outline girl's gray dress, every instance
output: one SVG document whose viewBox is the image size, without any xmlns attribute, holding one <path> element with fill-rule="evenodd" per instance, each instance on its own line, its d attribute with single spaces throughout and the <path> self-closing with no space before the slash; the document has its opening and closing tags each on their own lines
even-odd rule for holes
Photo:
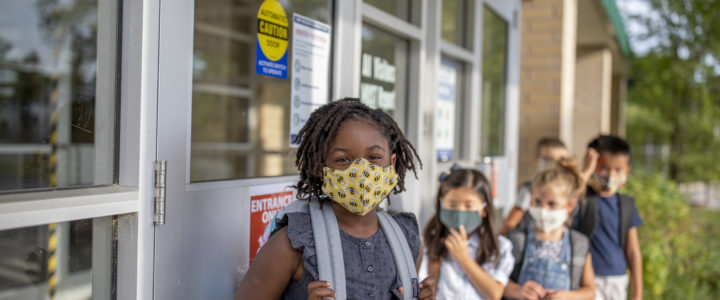
<svg viewBox="0 0 720 300">
<path fill-rule="evenodd" d="M 340 230 L 340 233 L 346 277 L 346 293 L 349 299 L 401 299 L 398 289 L 402 284 L 397 272 L 393 256 L 385 235 L 380 228 L 374 235 L 366 239 L 354 237 Z M 318 280 L 318 269 L 312 229 L 309 213 L 289 213 L 287 217 L 288 235 L 293 248 L 303 252 L 302 257 L 304 268 L 303 276 L 300 280 L 290 282 L 283 294 L 283 299 L 306 299 L 308 292 L 307 287 L 310 282 Z M 399 213 L 392 216 L 401 228 L 407 240 L 412 254 L 416 263 L 419 255 L 420 242 L 417 222 L 414 213 Z"/>
</svg>

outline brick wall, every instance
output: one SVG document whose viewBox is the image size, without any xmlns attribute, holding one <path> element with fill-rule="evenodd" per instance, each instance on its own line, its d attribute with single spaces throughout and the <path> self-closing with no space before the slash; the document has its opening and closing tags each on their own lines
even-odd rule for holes
<svg viewBox="0 0 720 300">
<path fill-rule="evenodd" d="M 572 146 L 575 158 L 581 158 L 589 141 L 600 133 L 610 133 L 612 84 L 612 54 L 608 48 L 586 48 L 577 50 L 576 65 L 575 96 Z"/>
<path fill-rule="evenodd" d="M 532 1 L 523 1 L 522 13 L 521 44 L 521 73 L 520 84 L 518 182 L 522 182 L 528 178 L 534 170 L 533 161 L 535 146 L 538 139 L 544 136 L 562 136 L 561 129 L 563 86 L 563 72 L 567 72 L 567 65 L 564 71 L 563 64 L 567 64 L 567 56 L 572 54 L 572 64 L 574 64 L 574 53 L 568 53 L 568 48 L 562 45 L 567 42 L 568 37 L 564 37 L 563 32 L 567 32 L 566 26 L 576 24 L 567 24 L 566 17 L 568 3 L 575 2 L 568 0 L 534 0 Z M 572 36 L 572 46 L 574 50 L 574 36 Z"/>
</svg>

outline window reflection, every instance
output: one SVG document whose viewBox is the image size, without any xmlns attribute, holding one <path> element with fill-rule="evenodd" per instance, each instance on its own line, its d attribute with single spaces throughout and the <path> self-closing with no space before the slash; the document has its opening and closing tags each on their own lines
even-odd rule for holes
<svg viewBox="0 0 720 300">
<path fill-rule="evenodd" d="M 441 35 L 444 40 L 469 49 L 471 43 L 470 34 L 472 26 L 470 22 L 473 18 L 473 9 L 470 2 L 467 0 L 442 0 L 442 7 L 441 30 Z"/>
<path fill-rule="evenodd" d="M 408 50 L 409 44 L 407 40 L 399 38 L 386 32 L 369 25 L 364 24 L 362 31 L 362 46 L 361 69 L 360 98 L 363 103 L 373 108 L 378 108 L 392 116 L 400 126 L 404 128 L 404 104 L 406 100 L 407 90 Z"/>
<path fill-rule="evenodd" d="M 98 2 L 87 0 L 37 0 L 33 1 L 4 1 L 0 13 L 0 191 L 110 183 L 94 181 L 96 170 L 94 166 L 95 134 L 114 135 L 113 126 L 100 133 L 95 131 L 96 101 L 115 101 L 108 98 L 96 98 L 98 46 Z M 101 74 L 105 80 L 114 81 L 114 74 Z M 110 174 L 113 170 L 102 170 Z"/>
<path fill-rule="evenodd" d="M 406 21 L 411 21 L 411 3 L 414 1 L 408 0 L 364 0 L 364 2 L 369 4 L 379 9 Z"/>
<path fill-rule="evenodd" d="M 484 7 L 483 38 L 482 94 L 481 156 L 502 156 L 505 151 L 505 115 L 506 95 L 508 26 L 507 22 L 489 8 Z"/>
<path fill-rule="evenodd" d="M 294 165 L 296 149 L 290 147 L 290 73 L 287 80 L 255 74 L 257 15 L 263 1 L 196 0 L 195 11 L 193 64 L 193 88 L 190 180 L 199 181 L 233 179 L 294 174 L 298 171 Z M 296 13 L 321 22 L 332 25 L 332 0 L 318 0 L 308 1 L 294 0 L 290 1 L 280 1 L 288 18 L 292 33 L 292 14 Z M 288 47 L 288 72 L 292 71 L 292 35 Z"/>
<path fill-rule="evenodd" d="M 58 223 L 0 231 L 0 299 L 48 299 L 51 295 L 57 299 L 90 299 L 92 291 L 93 233 L 93 218 L 62 223 Z M 111 224 L 110 217 L 106 217 L 104 224 Z M 109 245 L 97 249 L 109 249 Z M 112 260 L 108 255 L 105 259 Z M 112 275 L 106 274 L 108 278 Z"/>
</svg>

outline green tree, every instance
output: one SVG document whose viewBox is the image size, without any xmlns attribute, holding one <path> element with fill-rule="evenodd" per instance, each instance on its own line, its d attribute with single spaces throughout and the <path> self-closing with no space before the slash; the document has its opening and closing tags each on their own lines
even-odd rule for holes
<svg viewBox="0 0 720 300">
<path fill-rule="evenodd" d="M 675 183 L 662 174 L 635 171 L 622 192 L 635 196 L 638 209 L 644 223 L 638 230 L 643 260 L 643 278 L 644 294 L 646 299 L 720 299 L 720 266 L 718 262 L 720 255 L 716 250 L 720 244 L 715 237 L 720 225 L 720 211 L 691 209 L 690 205 L 682 198 Z"/>
<path fill-rule="evenodd" d="M 629 89 L 627 124 L 628 139 L 635 147 L 646 145 L 668 145 L 670 154 L 653 170 L 666 170 L 671 179 L 679 182 L 716 180 L 720 178 L 720 93 L 720 62 L 720 0 L 695 1 L 647 0 L 653 12 L 630 17 L 645 26 L 645 35 L 634 37 L 643 40 L 653 40 L 658 42 L 657 46 L 643 56 L 635 59 L 632 65 L 633 81 Z M 636 151 L 639 161 L 646 160 L 641 151 Z"/>
</svg>

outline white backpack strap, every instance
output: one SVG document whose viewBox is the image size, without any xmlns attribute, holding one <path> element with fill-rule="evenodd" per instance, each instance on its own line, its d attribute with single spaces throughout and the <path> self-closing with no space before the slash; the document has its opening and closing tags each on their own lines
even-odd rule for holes
<svg viewBox="0 0 720 300">
<path fill-rule="evenodd" d="M 416 299 L 419 293 L 418 278 L 413 257 L 406 238 L 400 227 L 393 218 L 383 210 L 378 210 L 378 218 L 382 229 L 386 236 L 391 248 L 396 264 L 397 271 L 400 276 L 402 284 L 404 290 L 403 299 L 408 300 Z"/>
<path fill-rule="evenodd" d="M 317 199 L 311 199 L 309 206 L 312 226 L 315 245 L 319 279 L 329 282 L 336 296 L 336 300 L 346 300 L 346 291 L 344 262 L 338 224 L 331 204 L 327 203 L 320 208 L 320 201 Z"/>
</svg>

